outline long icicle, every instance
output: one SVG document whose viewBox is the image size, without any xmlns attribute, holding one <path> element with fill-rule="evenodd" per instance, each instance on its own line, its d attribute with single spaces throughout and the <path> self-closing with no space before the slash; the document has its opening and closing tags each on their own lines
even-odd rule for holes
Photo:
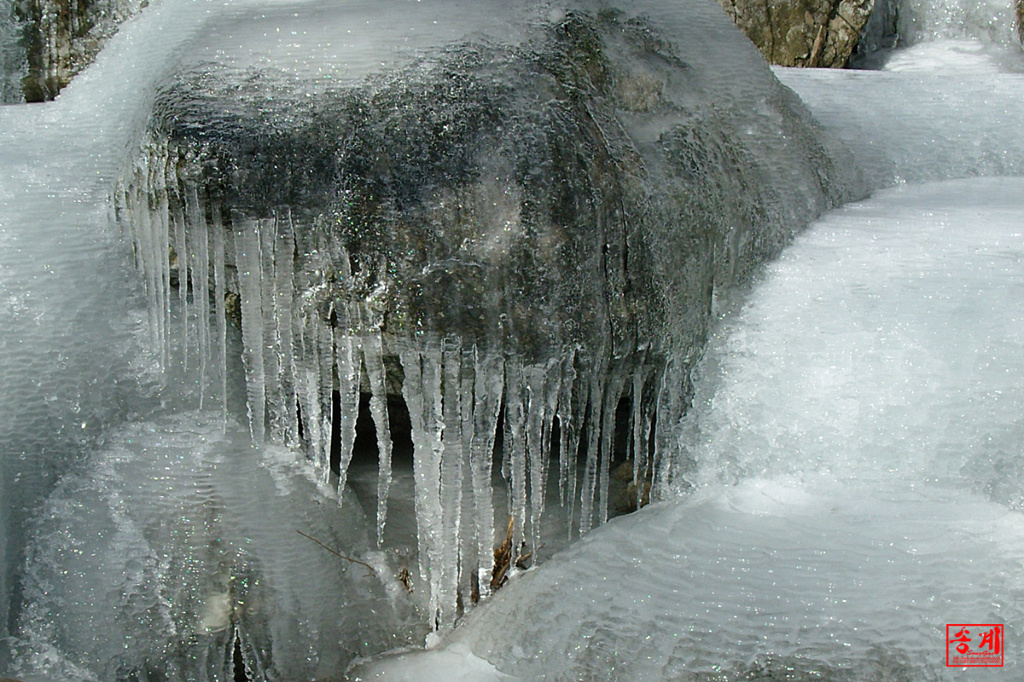
<svg viewBox="0 0 1024 682">
<path fill-rule="evenodd" d="M 579 523 L 580 535 L 587 533 L 593 526 L 595 491 L 596 493 L 600 457 L 603 408 L 607 367 L 607 361 L 604 357 L 604 352 L 599 352 L 595 361 L 592 371 L 589 389 L 587 424 L 587 450 L 582 486 L 580 491 L 581 507 Z"/>
<path fill-rule="evenodd" d="M 266 403 L 263 352 L 262 280 L 258 222 L 237 211 L 232 213 L 232 220 L 235 230 L 236 263 L 238 270 L 242 318 L 243 361 L 245 365 L 247 401 L 250 431 L 253 444 L 259 448 L 263 445 L 265 433 L 265 413 Z"/>
<path fill-rule="evenodd" d="M 392 444 L 387 405 L 386 377 L 380 333 L 374 333 L 363 338 L 363 356 L 370 388 L 370 409 L 376 432 L 378 453 L 377 518 L 377 544 L 382 545 L 387 515 L 388 499 L 392 477 Z"/>
<path fill-rule="evenodd" d="M 226 254 L 225 231 L 219 202 L 213 201 L 211 208 L 211 222 L 210 229 L 212 240 L 212 253 L 214 288 L 214 312 L 217 330 L 217 337 L 219 394 L 223 429 L 227 427 L 227 352 L 226 293 L 226 273 L 225 260 Z"/>
<path fill-rule="evenodd" d="M 174 229 L 176 261 L 178 266 L 178 286 L 179 312 L 181 323 L 182 361 L 184 370 L 188 370 L 189 326 L 188 320 L 189 314 L 188 296 L 189 282 L 189 239 L 182 204 L 177 192 L 177 174 L 174 162 L 165 161 L 161 166 L 160 174 L 157 178 L 159 203 L 158 213 L 163 221 L 169 220 Z M 169 189 L 174 193 L 174 202 L 169 201 Z"/>
<path fill-rule="evenodd" d="M 402 350 L 400 356 L 405 375 L 403 393 L 409 410 L 412 429 L 414 471 L 415 503 L 421 579 L 430 585 L 429 611 L 431 624 L 435 629 L 440 626 L 440 583 L 439 578 L 441 525 L 440 468 L 443 441 L 438 432 L 444 428 L 438 410 L 440 398 L 440 351 L 428 348 L 424 351 Z"/>
<path fill-rule="evenodd" d="M 504 360 L 500 353 L 477 350 L 475 354 L 473 429 L 470 459 L 472 470 L 472 484 L 475 512 L 477 551 L 480 564 L 478 580 L 485 591 L 490 582 L 485 573 L 490 570 L 491 559 L 495 541 L 492 475 L 495 440 L 504 391 Z"/>
<path fill-rule="evenodd" d="M 293 298 L 295 289 L 294 280 L 294 229 L 290 212 L 286 209 L 278 216 L 277 225 L 275 256 L 275 275 L 273 283 L 274 310 L 278 344 L 281 402 L 278 418 L 283 440 L 287 444 L 292 445 L 298 442 L 297 425 L 295 375 L 294 309 Z"/>
<path fill-rule="evenodd" d="M 609 494 L 610 472 L 611 463 L 614 456 L 613 450 L 616 425 L 616 416 L 618 404 L 620 400 L 628 373 L 626 367 L 627 359 L 617 359 L 612 361 L 605 387 L 601 425 L 598 491 L 598 525 L 605 523 L 608 519 L 609 509 Z"/>
<path fill-rule="evenodd" d="M 473 488 L 474 478 L 472 464 L 472 457 L 476 401 L 474 393 L 475 375 L 475 348 L 471 350 L 465 348 L 459 353 L 460 371 L 460 381 L 458 389 L 460 397 L 459 429 L 461 436 L 461 461 L 462 473 L 459 550 L 459 591 L 466 606 L 466 598 L 476 602 L 480 596 L 479 573 L 481 557 L 477 554 L 478 542 L 477 538 L 478 524 L 474 521 L 476 505 Z"/>
<path fill-rule="evenodd" d="M 524 379 L 529 392 L 529 401 L 526 423 L 526 450 L 529 473 L 530 495 L 530 549 L 533 554 L 532 559 L 535 563 L 541 544 L 541 526 L 546 500 L 546 485 L 550 454 L 550 438 L 549 425 L 554 413 L 560 381 L 556 360 L 540 365 L 533 365 L 524 369 Z"/>
<path fill-rule="evenodd" d="M 463 473 L 462 429 L 461 340 L 456 337 L 449 337 L 443 340 L 442 352 L 443 374 L 443 448 L 441 455 L 440 499 L 442 506 L 442 525 L 439 605 L 441 609 L 441 623 L 447 624 L 455 621 L 458 599 Z"/>
<path fill-rule="evenodd" d="M 325 437 L 322 431 L 322 421 L 320 391 L 320 369 L 318 334 L 319 321 L 307 310 L 297 328 L 298 334 L 297 347 L 301 349 L 300 361 L 296 374 L 296 387 L 304 438 L 308 444 L 311 458 L 315 468 L 320 476 L 329 466 L 324 451 Z"/>
<path fill-rule="evenodd" d="M 259 256 L 262 276 L 260 281 L 262 306 L 263 328 L 262 348 L 264 357 L 265 379 L 265 390 L 267 403 L 268 433 L 273 442 L 282 442 L 282 413 L 285 408 L 281 390 L 280 375 L 281 348 L 277 325 L 278 320 L 275 308 L 276 259 L 275 254 L 277 243 L 277 219 L 272 217 L 257 221 L 259 228 Z"/>
<path fill-rule="evenodd" d="M 191 238 L 190 249 L 190 278 L 193 294 L 193 307 L 196 312 L 195 326 L 197 331 L 198 341 L 199 376 L 199 406 L 202 410 L 206 388 L 206 376 L 209 351 L 209 232 L 205 217 L 205 208 L 200 200 L 195 182 L 189 179 L 184 186 L 185 213 Z"/>
<path fill-rule="evenodd" d="M 339 421 L 335 426 L 339 431 L 338 491 L 343 493 L 347 482 L 348 470 L 353 454 L 359 403 L 359 369 L 361 362 L 361 350 L 358 343 L 358 339 L 349 333 L 347 323 L 339 314 L 339 327 L 334 331 L 335 345 L 336 369 L 338 379 Z"/>
<path fill-rule="evenodd" d="M 522 366 L 518 357 L 512 356 L 506 363 L 506 410 L 505 414 L 506 438 L 504 446 L 508 454 L 510 495 L 509 513 L 513 520 L 513 562 L 524 544 L 527 513 L 526 440 L 525 436 L 527 408 Z"/>
</svg>

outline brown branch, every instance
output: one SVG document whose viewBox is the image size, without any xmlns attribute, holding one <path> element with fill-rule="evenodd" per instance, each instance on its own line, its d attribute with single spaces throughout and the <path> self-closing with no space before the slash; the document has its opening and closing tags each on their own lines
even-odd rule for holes
<svg viewBox="0 0 1024 682">
<path fill-rule="evenodd" d="M 307 534 L 300 530 L 296 530 L 297 533 L 306 538 L 312 541 L 324 549 L 338 557 L 347 561 L 361 565 L 365 567 L 376 577 L 376 571 L 372 566 L 365 562 L 357 559 L 352 558 L 342 554 L 328 546 L 313 536 Z"/>
</svg>

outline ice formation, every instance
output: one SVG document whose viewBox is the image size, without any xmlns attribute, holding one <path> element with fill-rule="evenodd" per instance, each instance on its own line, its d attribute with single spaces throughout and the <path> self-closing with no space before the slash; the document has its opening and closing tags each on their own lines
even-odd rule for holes
<svg viewBox="0 0 1024 682">
<path fill-rule="evenodd" d="M 155 343 L 166 349 L 173 335 L 186 339 L 181 364 L 199 363 L 200 401 L 224 401 L 225 295 L 238 295 L 249 424 L 255 446 L 268 442 L 302 448 L 325 482 L 344 490 L 353 453 L 361 394 L 368 397 L 379 457 L 377 537 L 383 541 L 391 473 L 389 397 L 405 402 L 413 446 L 419 577 L 430 589 L 429 621 L 447 627 L 472 601 L 489 592 L 499 507 L 511 516 L 513 562 L 537 560 L 550 484 L 564 508 L 569 539 L 610 518 L 612 467 L 629 461 L 638 506 L 648 486 L 657 498 L 673 478 L 673 430 L 688 400 L 692 364 L 704 341 L 714 289 L 742 279 L 816 213 L 857 191 L 858 183 L 837 165 L 842 153 L 824 139 L 715 7 L 672 12 L 653 2 L 638 15 L 582 7 L 552 16 L 523 5 L 511 41 L 496 42 L 492 20 L 468 18 L 472 36 L 354 78 L 348 61 L 339 83 L 309 77 L 283 58 L 271 67 L 241 68 L 245 45 L 215 64 L 188 64 L 161 89 L 148 142 L 116 191 L 117 218 L 146 279 Z M 500 473 L 508 499 L 493 500 L 492 479 Z M 181 329 L 170 329 L 174 281 Z M 220 359 L 206 367 L 211 348 Z"/>
<path fill-rule="evenodd" d="M 681 447 L 696 464 L 687 474 L 693 490 L 607 524 L 528 574 L 469 615 L 438 649 L 375 662 L 349 671 L 353 679 L 415 680 L 479 670 L 479 679 L 707 680 L 762 679 L 977 679 L 977 669 L 945 667 L 945 622 L 1002 623 L 1014 639 L 1024 626 L 1024 593 L 1019 568 L 1024 558 L 1024 467 L 1020 460 L 1024 321 L 1024 260 L 1019 219 L 1024 182 L 1019 178 L 981 178 L 890 189 L 830 213 L 797 240 L 717 331 L 699 370 L 697 391 Z M 1024 660 L 1008 654 L 1003 667 L 986 669 L 993 680 L 1017 680 Z"/>
<path fill-rule="evenodd" d="M 822 132 L 713 3 L 632 2 L 621 12 L 596 1 L 554 6 L 547 2 L 217 3 L 162 1 L 150 5 L 53 104 L 0 107 L 2 287 L 0 529 L 0 662 L 25 678 L 116 679 L 148 674 L 213 679 L 241 672 L 230 658 L 237 649 L 248 674 L 308 678 L 334 674 L 348 661 L 447 627 L 489 588 L 492 553 L 511 516 L 513 559 L 548 554 L 545 537 L 577 538 L 612 515 L 613 465 L 642 492 L 717 485 L 709 470 L 756 474 L 772 456 L 679 448 L 679 419 L 693 395 L 692 375 L 718 304 L 819 212 L 864 192 L 856 169 L 867 170 L 871 186 L 1020 170 L 1012 77 L 987 81 L 1006 124 L 984 115 L 948 145 L 924 145 L 972 111 L 965 100 L 916 125 L 899 123 L 901 87 L 931 106 L 940 81 L 882 73 L 886 103 L 857 90 L 858 74 L 783 76 L 852 148 L 856 164 Z M 744 479 L 738 490 L 666 506 L 587 538 L 550 573 L 578 580 L 556 630 L 530 621 L 537 604 L 517 605 L 514 585 L 477 616 L 473 658 L 457 640 L 447 651 L 484 675 L 505 669 L 533 678 L 547 658 L 521 661 L 503 621 L 508 605 L 530 625 L 518 631 L 573 648 L 574 623 L 604 629 L 586 641 L 587 670 L 674 671 L 715 646 L 679 651 L 656 606 L 681 599 L 678 582 L 628 602 L 649 583 L 643 565 L 678 570 L 675 556 L 692 550 L 693 590 L 745 564 L 718 560 L 719 523 L 735 528 L 734 542 L 756 548 L 748 564 L 786 538 L 797 509 L 816 509 L 803 534 L 816 561 L 814 537 L 834 529 L 815 492 Z M 971 484 L 1003 504 L 1016 499 L 1012 428 Z M 385 542 L 402 505 L 413 507 L 412 598 L 390 572 L 396 559 Z M 851 541 L 826 547 L 843 567 L 885 525 L 852 503 L 841 509 Z M 136 308 L 115 245 L 101 236 L 108 200 L 139 271 L 146 302 Z M 345 544 L 376 568 L 377 581 L 357 576 L 290 526 Z M 233 580 L 259 585 L 280 608 L 272 615 L 243 607 Z M 361 418 L 373 427 L 377 468 L 367 486 L 358 448 Z M 961 491 L 920 510 L 922 524 L 949 499 L 982 520 L 994 510 Z M 607 646 L 630 648 L 650 632 L 651 660 L 624 662 L 601 656 Z M 985 554 L 997 568 L 1015 565 L 1016 553 L 968 538 L 962 546 Z M 771 573 L 738 582 L 739 596 L 772 601 Z M 841 671 L 845 649 L 824 637 L 820 657 Z M 748 408 L 770 419 L 790 390 L 778 386 L 765 406 Z M 350 492 L 372 488 L 366 523 Z M 872 596 L 861 591 L 855 615 L 871 614 Z M 742 435 L 771 442 L 778 424 Z M 139 349 L 138 329 L 148 332 L 154 360 Z M 785 619 L 807 612 L 790 594 Z M 858 93 L 846 104 L 831 100 L 842 86 Z M 685 552 L 667 544 L 688 533 L 694 540 Z M 881 126 L 868 110 L 892 104 Z M 299 451 L 312 465 L 281 467 Z M 405 470 L 405 438 L 413 442 L 412 468 Z M 889 506 L 881 487 L 864 498 Z M 643 547 L 672 550 L 645 559 Z"/>
<path fill-rule="evenodd" d="M 946 39 L 987 34 L 971 24 L 978 15 L 945 11 L 954 3 L 933 3 L 935 22 L 914 47 L 890 54 L 886 73 L 775 70 L 781 80 L 798 92 L 819 119 L 847 143 L 872 186 L 890 188 L 824 216 L 772 265 L 752 291 L 722 305 L 723 318 L 695 375 L 695 397 L 680 440 L 680 459 L 691 464 L 679 480 L 690 493 L 605 525 L 476 610 L 436 649 L 371 663 L 349 672 L 357 679 L 413 679 L 478 670 L 480 679 L 976 679 L 976 669 L 945 667 L 943 625 L 954 620 L 1004 623 L 1007 632 L 1020 632 L 1024 486 L 1020 458 L 1022 294 L 1021 179 L 1022 170 L 1019 48 Z M 993 679 L 1017 679 L 1022 661 L 1006 659 L 1005 667 L 990 669 Z M 1008 3 L 1000 3 L 994 16 L 1007 17 Z"/>
<path fill-rule="evenodd" d="M 581 349 L 534 364 L 524 364 L 519 358 L 475 344 L 464 346 L 459 336 L 424 335 L 411 339 L 390 337 L 383 332 L 379 313 L 369 303 L 325 299 L 323 282 L 304 289 L 295 279 L 296 228 L 288 211 L 269 219 L 253 219 L 235 210 L 227 223 L 219 208 L 204 209 L 195 188 L 172 177 L 176 160 L 167 150 L 150 144 L 129 183 L 117 192 L 118 215 L 131 240 L 149 292 L 152 329 L 166 362 L 172 334 L 184 334 L 182 363 L 202 363 L 212 353 L 222 361 L 199 371 L 200 399 L 225 405 L 226 293 L 238 290 L 249 426 L 254 445 L 261 448 L 265 440 L 304 449 L 324 482 L 343 490 L 352 453 L 361 392 L 368 394 L 379 454 L 377 537 L 383 539 L 391 472 L 387 373 L 397 367 L 402 374 L 401 394 L 409 412 L 414 449 L 420 573 L 428 582 L 439 624 L 455 620 L 458 600 L 487 593 L 495 538 L 493 487 L 495 440 L 503 423 L 500 467 L 509 484 L 509 510 L 514 519 L 514 547 L 538 548 L 549 477 L 557 481 L 559 497 L 572 508 L 570 536 L 609 518 L 608 481 L 619 396 L 639 396 L 625 428 L 641 481 L 653 470 L 651 439 L 659 389 L 667 381 L 664 369 L 638 364 L 597 370 Z M 343 282 L 353 276 L 346 252 L 339 250 L 330 261 Z M 171 330 L 172 277 L 178 284 L 180 326 Z M 588 438 L 579 476 L 576 456 L 583 436 Z M 211 299 L 207 281 L 213 272 L 213 314 L 202 306 Z M 211 261 L 184 254 L 212 254 Z M 586 422 L 602 425 L 585 431 Z M 177 254 L 170 265 L 166 253 Z"/>
</svg>

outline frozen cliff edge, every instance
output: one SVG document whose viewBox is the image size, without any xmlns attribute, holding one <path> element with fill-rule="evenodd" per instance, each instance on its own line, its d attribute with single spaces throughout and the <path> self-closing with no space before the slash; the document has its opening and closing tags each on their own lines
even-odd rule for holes
<svg viewBox="0 0 1024 682">
<path fill-rule="evenodd" d="M 315 42 L 317 32 L 353 25 L 376 51 L 370 60 L 349 44 L 314 64 L 279 56 L 246 64 L 246 42 L 208 61 L 202 40 L 158 99 L 148 142 L 115 191 L 116 219 L 132 242 L 150 294 L 153 337 L 169 349 L 171 297 L 177 296 L 209 404 L 225 403 L 225 331 L 238 300 L 252 437 L 302 448 L 326 481 L 345 486 L 361 393 L 367 396 L 376 430 L 380 465 L 378 532 L 383 534 L 390 478 L 388 397 L 405 401 L 414 448 L 420 579 L 430 586 L 430 622 L 446 625 L 486 591 L 497 525 L 490 478 L 498 466 L 507 485 L 516 552 L 536 555 L 549 478 L 569 512 L 569 534 L 583 533 L 608 518 L 611 467 L 631 459 L 634 485 L 660 494 L 682 464 L 666 456 L 691 395 L 690 373 L 704 346 L 716 289 L 744 281 L 819 213 L 864 193 L 845 152 L 824 135 L 794 95 L 776 81 L 756 51 L 713 3 L 672 7 L 643 2 L 621 11 L 583 2 L 557 12 L 528 3 L 474 3 L 404 45 L 390 47 L 405 25 L 430 27 L 422 3 L 374 9 L 371 23 L 354 10 L 334 14 L 328 27 L 315 10 L 266 20 Z M 274 47 L 255 18 L 245 24 L 244 35 L 274 56 Z"/>
</svg>

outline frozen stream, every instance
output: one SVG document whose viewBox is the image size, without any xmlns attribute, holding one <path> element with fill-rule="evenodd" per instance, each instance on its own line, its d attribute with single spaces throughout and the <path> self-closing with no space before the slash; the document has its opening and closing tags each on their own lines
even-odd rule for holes
<svg viewBox="0 0 1024 682">
<path fill-rule="evenodd" d="M 674 459 L 678 496 L 602 526 L 487 600 L 429 651 L 371 662 L 349 673 L 361 679 L 682 679 L 977 680 L 976 671 L 945 668 L 945 623 L 1005 623 L 1006 667 L 984 670 L 984 679 L 1013 680 L 1023 677 L 1024 593 L 1024 270 L 1024 64 L 1018 48 L 975 39 L 986 31 L 936 32 L 913 49 L 894 52 L 885 71 L 852 73 L 776 70 L 825 126 L 848 145 L 877 194 L 825 216 L 759 277 L 755 287 L 718 303 L 719 324 L 701 367 L 697 395 Z M 388 547 L 374 547 L 373 478 L 357 466 L 340 497 L 291 449 L 251 447 L 244 422 L 240 338 L 226 338 L 232 418 L 223 423 L 220 404 L 197 411 L 197 365 L 161 367 L 148 324 L 151 314 L 127 247 L 110 228 L 109 192 L 140 140 L 158 83 L 184 59 L 231 58 L 241 70 L 257 63 L 329 67 L 323 80 L 357 77 L 367 65 L 457 34 L 398 3 L 350 3 L 358 22 L 408 23 L 378 54 L 357 34 L 344 44 L 363 62 L 340 62 L 330 43 L 321 40 L 315 60 L 275 38 L 273 56 L 231 51 L 236 43 L 261 45 L 258 32 L 304 3 L 162 0 L 131 21 L 55 103 L 0 106 L 0 672 L 26 681 L 231 680 L 241 659 L 249 679 L 339 679 L 350 660 L 423 643 L 425 590 L 408 593 L 395 571 L 415 562 L 410 468 L 395 475 Z M 452 4 L 477 31 L 501 31 L 501 16 L 470 2 Z M 330 2 L 307 2 L 311 33 L 334 15 Z M 10 45 L 10 29 L 0 19 L 0 46 Z M 955 13 L 918 21 L 965 22 Z"/>
</svg>

